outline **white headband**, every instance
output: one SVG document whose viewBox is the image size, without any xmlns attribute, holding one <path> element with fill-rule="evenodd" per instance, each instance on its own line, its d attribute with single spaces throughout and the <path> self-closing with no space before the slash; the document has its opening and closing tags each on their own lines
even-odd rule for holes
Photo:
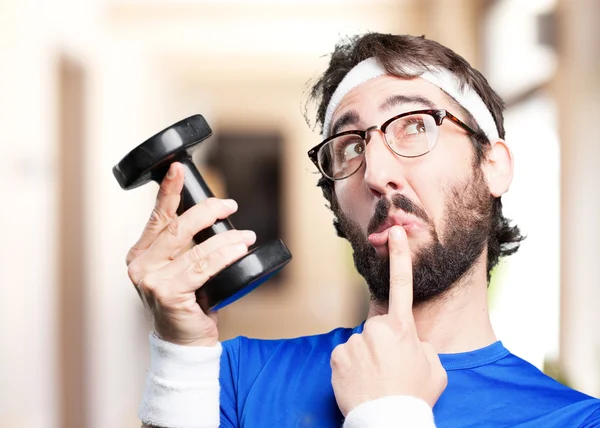
<svg viewBox="0 0 600 428">
<path fill-rule="evenodd" d="M 421 73 L 416 70 L 407 69 L 407 72 L 417 75 L 442 89 L 471 114 L 479 126 L 485 133 L 490 141 L 498 139 L 499 135 L 495 122 L 490 112 L 478 94 L 466 83 L 462 89 L 458 78 L 445 68 L 430 68 L 426 71 Z M 333 115 L 343 97 L 354 88 L 373 78 L 388 74 L 376 58 L 372 57 L 361 62 L 349 71 L 340 83 L 332 96 L 325 114 L 323 130 L 323 139 L 328 138 Z"/>
</svg>

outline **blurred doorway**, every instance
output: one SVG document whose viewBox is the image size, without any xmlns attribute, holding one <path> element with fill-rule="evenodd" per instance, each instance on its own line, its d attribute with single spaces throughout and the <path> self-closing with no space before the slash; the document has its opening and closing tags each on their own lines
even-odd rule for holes
<svg viewBox="0 0 600 428">
<path fill-rule="evenodd" d="M 59 61 L 58 70 L 59 106 L 58 117 L 59 129 L 58 168 L 57 172 L 58 182 L 58 260 L 57 280 L 58 296 L 57 300 L 59 365 L 58 370 L 59 426 L 63 428 L 80 428 L 86 426 L 85 350 L 85 294 L 86 286 L 85 263 L 84 191 L 85 163 L 85 131 L 85 71 L 79 63 L 63 55 Z"/>
</svg>

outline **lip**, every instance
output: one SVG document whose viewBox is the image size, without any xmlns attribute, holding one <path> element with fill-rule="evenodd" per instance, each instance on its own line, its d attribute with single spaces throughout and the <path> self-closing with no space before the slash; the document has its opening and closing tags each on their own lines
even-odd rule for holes
<svg viewBox="0 0 600 428">
<path fill-rule="evenodd" d="M 423 223 L 413 217 L 408 215 L 403 212 L 399 212 L 387 217 L 386 221 L 372 233 L 368 237 L 370 244 L 375 248 L 387 245 L 389 230 L 392 227 L 396 225 L 403 227 L 408 235 L 423 228 Z"/>
</svg>

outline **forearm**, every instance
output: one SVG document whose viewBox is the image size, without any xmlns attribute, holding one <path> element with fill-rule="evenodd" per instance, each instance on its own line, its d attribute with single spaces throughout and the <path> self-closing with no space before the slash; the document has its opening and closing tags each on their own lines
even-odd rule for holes
<svg viewBox="0 0 600 428">
<path fill-rule="evenodd" d="M 220 419 L 219 396 L 219 368 L 222 349 L 220 342 L 213 347 L 188 347 L 175 345 L 161 340 L 154 335 L 150 336 L 150 348 L 151 352 L 150 365 L 142 400 L 139 408 L 138 415 L 144 427 L 153 428 L 215 428 L 219 426 Z"/>
<path fill-rule="evenodd" d="M 431 407 L 424 400 L 409 396 L 388 396 L 361 404 L 349 413 L 344 423 L 343 428 L 435 428 L 434 418 Z"/>
</svg>

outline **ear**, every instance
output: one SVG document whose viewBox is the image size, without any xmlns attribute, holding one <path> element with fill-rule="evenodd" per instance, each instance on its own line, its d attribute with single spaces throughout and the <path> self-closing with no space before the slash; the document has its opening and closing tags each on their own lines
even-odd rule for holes
<svg viewBox="0 0 600 428">
<path fill-rule="evenodd" d="M 512 152 L 504 140 L 500 139 L 491 142 L 491 147 L 489 148 L 485 158 L 482 162 L 481 167 L 491 193 L 494 197 L 500 197 L 508 190 L 513 178 L 513 169 L 514 169 Z"/>
</svg>

